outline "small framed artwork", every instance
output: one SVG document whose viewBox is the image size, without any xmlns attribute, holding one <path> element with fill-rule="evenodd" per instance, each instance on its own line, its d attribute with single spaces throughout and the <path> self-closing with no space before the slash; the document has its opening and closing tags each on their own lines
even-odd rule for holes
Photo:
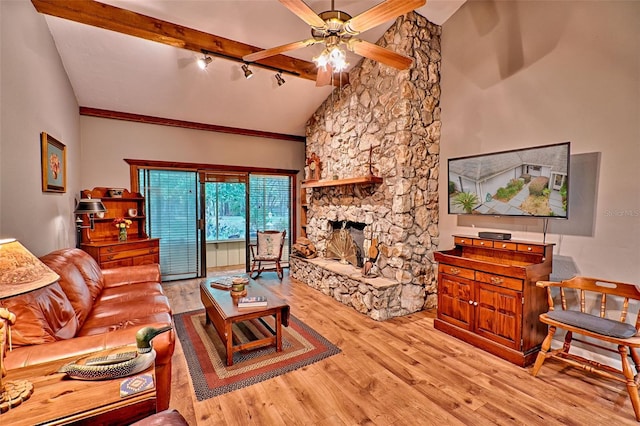
<svg viewBox="0 0 640 426">
<path fill-rule="evenodd" d="M 42 171 L 42 192 L 58 192 L 62 193 L 66 192 L 66 146 L 45 132 L 41 132 L 41 149 Z"/>
</svg>

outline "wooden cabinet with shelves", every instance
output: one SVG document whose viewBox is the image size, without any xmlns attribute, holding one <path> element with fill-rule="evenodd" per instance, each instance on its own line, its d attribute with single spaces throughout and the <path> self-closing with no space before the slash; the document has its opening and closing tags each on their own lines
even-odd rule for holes
<svg viewBox="0 0 640 426">
<path fill-rule="evenodd" d="M 84 231 L 83 240 L 80 247 L 91 255 L 99 264 L 101 268 L 109 268 L 142 264 L 159 263 L 159 238 L 148 238 L 145 230 L 146 222 L 144 198 L 138 193 L 134 193 L 124 190 L 121 197 L 109 197 L 109 188 L 103 187 L 97 187 L 91 190 L 83 190 L 81 194 L 82 198 L 100 199 L 107 210 L 102 218 L 94 216 L 94 229 Z M 127 241 L 118 241 L 118 229 L 114 224 L 115 218 L 122 218 L 130 220 L 131 224 L 127 231 Z M 83 226 L 88 226 L 89 222 L 86 215 L 82 215 Z"/>
<path fill-rule="evenodd" d="M 533 363 L 547 332 L 546 326 L 538 321 L 538 315 L 548 310 L 544 289 L 536 287 L 537 280 L 548 280 L 552 268 L 553 244 L 536 243 L 521 241 L 488 240 L 470 236 L 454 236 L 455 247 L 450 250 L 436 252 L 434 256 L 439 263 L 438 284 L 438 308 L 434 326 L 438 329 L 521 366 Z"/>
</svg>

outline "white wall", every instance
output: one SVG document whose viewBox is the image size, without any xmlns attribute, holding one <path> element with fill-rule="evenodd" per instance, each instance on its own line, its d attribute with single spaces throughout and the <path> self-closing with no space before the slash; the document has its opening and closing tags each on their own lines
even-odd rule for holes
<svg viewBox="0 0 640 426">
<path fill-rule="evenodd" d="M 43 16 L 36 12 L 31 2 L 24 0 L 1 0 L 0 5 L 0 37 L 1 41 L 0 90 L 1 113 L 0 118 L 0 237 L 15 237 L 36 255 L 40 256 L 58 248 L 75 246 L 75 233 L 73 211 L 75 205 L 74 196 L 80 189 L 80 175 L 79 166 L 80 152 L 78 104 Z M 65 144 L 67 149 L 67 192 L 63 194 L 41 192 L 40 132 L 46 132 Z"/>
<path fill-rule="evenodd" d="M 542 221 L 533 219 L 461 218 L 447 213 L 447 187 L 446 166 L 448 158 L 567 141 L 572 142 L 572 176 L 576 173 L 595 177 L 596 185 L 585 198 L 577 191 L 571 201 L 569 213 L 583 232 L 571 232 L 572 226 L 551 219 L 546 241 L 556 243 L 554 273 L 574 273 L 640 284 L 640 102 L 640 2 L 613 1 L 603 2 L 574 1 L 570 2 L 518 1 L 500 2 L 466 2 L 443 26 L 442 44 L 441 97 L 442 116 L 440 188 L 440 249 L 452 248 L 452 233 L 475 234 L 481 230 L 506 230 L 515 238 L 542 242 Z M 599 153 L 600 166 L 574 164 L 574 155 Z M 584 181 L 575 179 L 572 188 L 579 190 Z M 593 214 L 593 225 L 584 219 L 585 213 Z"/>
<path fill-rule="evenodd" d="M 124 187 L 130 189 L 129 166 L 124 162 L 124 158 L 133 159 L 170 161 L 302 170 L 304 166 L 304 143 L 220 133 L 101 118 L 82 116 L 80 120 L 82 147 L 82 185 L 86 188 L 101 186 Z"/>
</svg>

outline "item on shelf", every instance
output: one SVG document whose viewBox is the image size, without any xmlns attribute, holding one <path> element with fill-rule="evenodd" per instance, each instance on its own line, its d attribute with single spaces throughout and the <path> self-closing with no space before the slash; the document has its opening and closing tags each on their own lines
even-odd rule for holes
<svg viewBox="0 0 640 426">
<path fill-rule="evenodd" d="M 138 210 L 135 208 L 129 208 L 127 212 L 129 217 L 136 217 L 138 214 Z"/>
<path fill-rule="evenodd" d="M 124 192 L 124 188 L 109 188 L 107 192 L 109 197 L 116 198 L 122 198 Z"/>
<path fill-rule="evenodd" d="M 511 238 L 511 234 L 509 233 L 495 232 L 479 232 L 478 235 L 479 238 L 483 238 L 499 240 L 510 240 Z"/>
<path fill-rule="evenodd" d="M 268 302 L 266 296 L 252 296 L 250 297 L 243 297 L 238 300 L 238 308 L 257 307 L 262 307 L 267 306 Z"/>
<path fill-rule="evenodd" d="M 105 212 L 97 212 L 96 215 L 97 218 L 104 218 L 105 214 Z"/>
</svg>

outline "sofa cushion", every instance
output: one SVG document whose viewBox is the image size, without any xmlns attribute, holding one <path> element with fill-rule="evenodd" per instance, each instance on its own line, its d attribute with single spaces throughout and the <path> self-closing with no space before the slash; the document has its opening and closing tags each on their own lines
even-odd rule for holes
<svg viewBox="0 0 640 426">
<path fill-rule="evenodd" d="M 75 311 L 79 326 L 82 327 L 92 309 L 94 301 L 90 291 L 79 268 L 64 254 L 71 249 L 63 249 L 51 253 L 39 259 L 57 273 L 60 277 L 59 283 L 73 307 Z"/>
<path fill-rule="evenodd" d="M 35 345 L 73 338 L 78 330 L 78 324 L 74 309 L 58 282 L 49 286 L 21 295 L 0 301 L 0 306 L 5 307 L 16 315 L 17 319 L 11 330 L 12 346 L 17 347 L 29 345 Z"/>
<path fill-rule="evenodd" d="M 92 300 L 96 300 L 101 293 L 104 287 L 104 278 L 101 270 L 96 260 L 86 252 L 80 249 L 68 249 L 64 251 L 64 256 L 76 265 L 83 277 L 91 295 Z"/>
<path fill-rule="evenodd" d="M 159 322 L 158 315 L 163 318 L 168 314 L 170 316 L 171 310 L 168 300 L 165 295 L 155 295 L 141 295 L 136 298 L 132 298 L 124 302 L 118 299 L 113 299 L 104 301 L 100 299 L 95 305 L 91 315 L 79 331 L 78 335 L 87 335 L 99 333 L 103 333 L 126 328 L 139 327 L 152 322 Z"/>
<path fill-rule="evenodd" d="M 161 284 L 154 282 L 141 282 L 143 283 L 128 284 L 112 287 L 105 287 L 97 300 L 97 303 L 111 302 L 116 301 L 120 303 L 126 302 L 137 299 L 143 296 L 158 295 L 164 295 Z"/>
</svg>

